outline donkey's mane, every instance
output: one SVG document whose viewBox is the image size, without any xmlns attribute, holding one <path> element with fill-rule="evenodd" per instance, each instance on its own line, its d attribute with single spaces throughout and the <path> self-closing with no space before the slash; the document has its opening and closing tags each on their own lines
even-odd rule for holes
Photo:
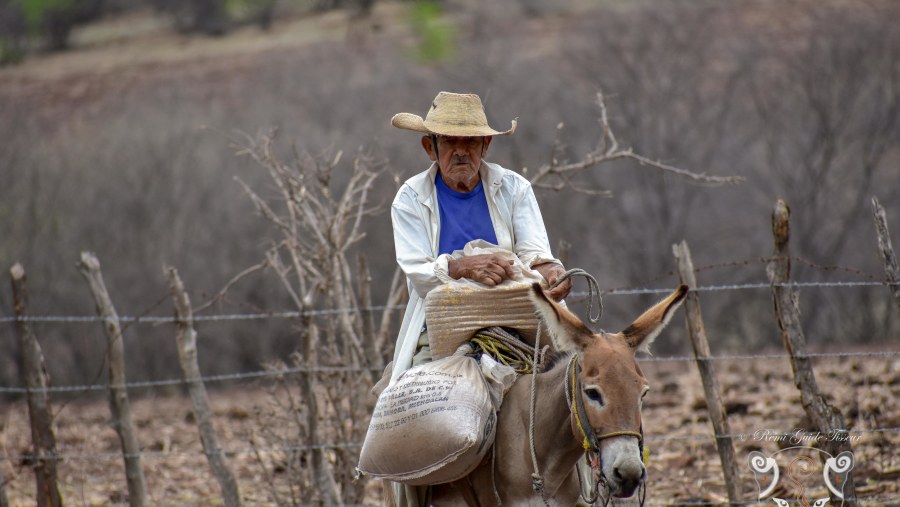
<svg viewBox="0 0 900 507">
<path fill-rule="evenodd" d="M 544 357 L 540 370 L 541 373 L 547 372 L 553 369 L 559 364 L 567 362 L 572 356 L 575 353 L 571 351 L 562 351 L 548 350 Z"/>
</svg>

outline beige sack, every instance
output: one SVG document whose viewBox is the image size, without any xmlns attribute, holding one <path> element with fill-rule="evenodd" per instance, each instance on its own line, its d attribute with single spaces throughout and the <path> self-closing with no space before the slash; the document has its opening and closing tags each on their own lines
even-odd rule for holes
<svg viewBox="0 0 900 507">
<path fill-rule="evenodd" d="M 531 285 L 526 283 L 508 282 L 492 288 L 479 288 L 462 285 L 448 284 L 432 290 L 425 299 L 425 307 L 428 337 L 432 355 L 436 359 L 449 356 L 462 344 L 471 339 L 480 329 L 497 326 L 515 329 L 527 343 L 533 345 L 538 327 L 538 320 L 535 313 L 534 305 L 530 299 Z M 542 333 L 542 346 L 552 344 L 548 333 Z"/>
<path fill-rule="evenodd" d="M 383 391 L 379 397 L 361 451 L 358 470 L 366 475 L 409 485 L 430 485 L 454 481 L 465 476 L 477 467 L 493 443 L 496 426 L 496 409 L 492 400 L 489 383 L 484 379 L 476 359 L 462 355 L 454 355 L 449 357 L 409 369 L 394 384 Z"/>
<path fill-rule="evenodd" d="M 527 343 L 533 344 L 537 332 L 538 320 L 530 296 L 532 284 L 536 282 L 546 284 L 541 274 L 525 265 L 514 253 L 494 246 L 482 240 L 475 240 L 468 243 L 463 249 L 453 252 L 452 257 L 456 259 L 468 256 L 492 254 L 512 262 L 513 276 L 496 286 L 491 287 L 475 281 L 464 278 L 448 281 L 428 293 L 425 299 L 425 319 L 431 353 L 435 360 L 451 355 L 459 346 L 472 338 L 479 329 L 500 326 L 515 329 Z M 544 333 L 541 346 L 550 344 L 552 340 Z"/>
</svg>

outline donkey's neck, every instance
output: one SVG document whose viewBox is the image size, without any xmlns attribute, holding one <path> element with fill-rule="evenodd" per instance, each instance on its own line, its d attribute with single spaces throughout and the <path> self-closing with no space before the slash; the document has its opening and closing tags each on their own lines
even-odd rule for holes
<svg viewBox="0 0 900 507">
<path fill-rule="evenodd" d="M 549 371 L 538 375 L 538 399 L 544 402 L 542 409 L 538 408 L 535 415 L 537 435 L 549 435 L 539 445 L 536 441 L 536 452 L 539 447 L 538 456 L 543 456 L 544 462 L 541 466 L 547 471 L 543 473 L 548 477 L 559 476 L 563 479 L 570 474 L 576 462 L 583 453 L 581 442 L 573 434 L 570 409 L 566 396 L 567 369 L 568 361 L 562 360 Z M 551 483 L 546 486 L 552 487 Z"/>
<path fill-rule="evenodd" d="M 553 496 L 573 470 L 583 451 L 581 444 L 573 433 L 569 406 L 566 398 L 565 385 L 567 378 L 568 360 L 563 359 L 548 371 L 537 375 L 536 382 L 535 427 L 535 451 L 538 461 L 539 469 L 544 480 L 545 492 L 547 496 Z M 526 376 L 521 379 L 528 389 L 528 404 L 524 413 L 528 417 L 530 402 L 531 376 Z M 528 461 L 533 466 L 529 452 Z"/>
</svg>

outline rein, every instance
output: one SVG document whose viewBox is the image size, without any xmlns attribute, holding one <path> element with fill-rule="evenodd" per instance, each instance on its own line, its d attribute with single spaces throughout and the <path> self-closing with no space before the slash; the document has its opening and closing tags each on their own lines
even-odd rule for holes
<svg viewBox="0 0 900 507">
<path fill-rule="evenodd" d="M 637 438 L 642 464 L 644 460 L 643 429 L 639 431 L 623 430 L 610 432 L 598 435 L 589 421 L 586 410 L 581 385 L 580 375 L 581 368 L 577 360 L 579 355 L 575 354 L 567 366 L 565 390 L 567 402 L 570 408 L 570 412 L 583 438 L 582 444 L 586 461 L 593 472 L 599 471 L 598 477 L 592 488 L 592 492 L 585 496 L 583 486 L 581 494 L 583 498 L 592 504 L 596 501 L 599 495 L 599 484 L 606 481 L 603 474 L 600 442 L 605 439 L 622 436 L 633 436 Z M 581 475 L 577 470 L 579 481 L 581 483 Z"/>
<path fill-rule="evenodd" d="M 533 466 L 532 481 L 532 489 L 540 495 L 545 505 L 549 505 L 544 493 L 544 482 L 540 471 L 535 449 L 535 423 L 537 379 L 537 371 L 533 371 L 532 375 L 529 417 L 529 440 L 531 456 Z M 567 271 L 556 280 L 548 289 L 554 289 L 573 276 L 582 276 L 587 280 L 589 289 L 589 302 L 588 315 L 589 319 L 593 324 L 601 318 L 603 310 L 602 298 L 598 283 L 592 275 L 580 268 L 574 268 Z M 539 324 L 533 351 L 533 364 L 538 364 L 541 327 Z M 598 303 L 598 312 L 596 317 L 591 316 L 595 299 Z"/>
</svg>

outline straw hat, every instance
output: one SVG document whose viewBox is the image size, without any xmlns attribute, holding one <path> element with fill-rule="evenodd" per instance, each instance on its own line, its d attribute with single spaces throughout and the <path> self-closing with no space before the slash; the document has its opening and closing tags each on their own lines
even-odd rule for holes
<svg viewBox="0 0 900 507">
<path fill-rule="evenodd" d="M 430 134 L 463 137 L 477 137 L 501 135 L 509 135 L 515 131 L 517 124 L 516 119 L 512 120 L 510 129 L 505 131 L 497 131 L 488 125 L 481 99 L 476 94 L 461 94 L 446 92 L 440 92 L 435 98 L 425 118 L 411 113 L 397 113 L 391 120 L 392 125 L 399 128 Z"/>
</svg>

